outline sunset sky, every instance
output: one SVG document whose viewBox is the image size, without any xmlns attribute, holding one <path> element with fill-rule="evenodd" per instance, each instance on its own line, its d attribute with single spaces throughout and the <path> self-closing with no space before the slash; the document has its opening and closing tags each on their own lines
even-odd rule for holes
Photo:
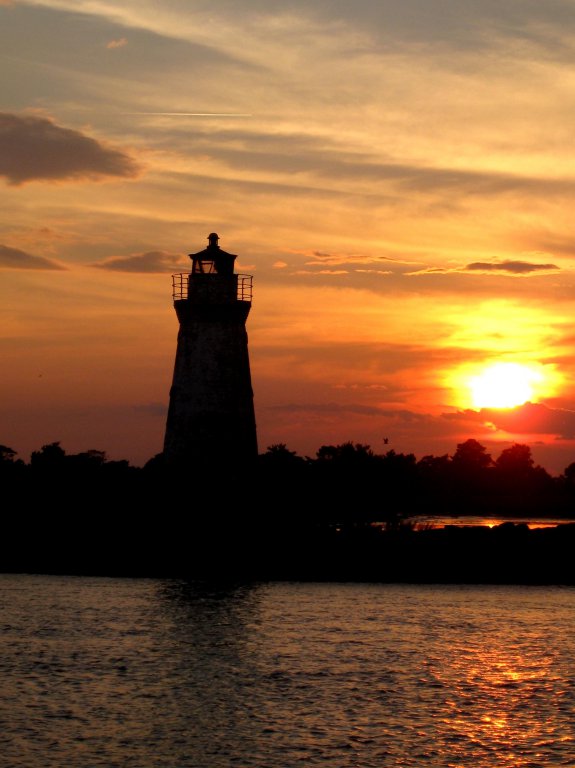
<svg viewBox="0 0 575 768">
<path fill-rule="evenodd" d="M 218 232 L 222 248 L 238 255 L 236 270 L 254 275 L 254 296 L 248 329 L 260 452 L 278 442 L 311 457 L 322 444 L 361 441 L 379 453 L 451 454 L 466 438 L 477 438 L 495 457 L 513 442 L 529 443 L 536 461 L 555 474 L 575 460 L 575 132 L 575 1 L 567 0 L 241 0 L 0 0 L 0 301 L 1 321 L 0 440 L 25 460 L 44 444 L 58 440 L 69 454 L 95 448 L 139 466 L 162 449 L 178 327 L 171 296 L 171 273 L 190 269 L 188 254 L 204 248 L 210 231 Z M 497 363 L 514 364 L 529 381 L 526 404 L 503 410 L 475 398 L 470 383 Z"/>
</svg>

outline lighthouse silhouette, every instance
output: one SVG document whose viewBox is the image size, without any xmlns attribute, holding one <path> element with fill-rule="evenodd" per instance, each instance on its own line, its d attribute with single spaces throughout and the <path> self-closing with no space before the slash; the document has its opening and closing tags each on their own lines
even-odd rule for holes
<svg viewBox="0 0 575 768">
<path fill-rule="evenodd" d="M 167 465 L 207 467 L 240 466 L 248 464 L 257 457 L 257 438 L 248 349 L 246 322 L 252 302 L 252 276 L 234 273 L 235 255 L 222 250 L 218 244 L 219 236 L 212 232 L 208 237 L 208 247 L 202 251 L 190 255 L 192 262 L 191 272 L 172 275 L 174 305 L 179 323 L 177 346 L 164 443 L 164 460 Z"/>
</svg>

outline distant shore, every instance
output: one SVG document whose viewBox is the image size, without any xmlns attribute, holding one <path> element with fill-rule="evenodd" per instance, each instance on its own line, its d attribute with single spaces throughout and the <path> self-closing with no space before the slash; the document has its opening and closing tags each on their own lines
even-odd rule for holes
<svg viewBox="0 0 575 768">
<path fill-rule="evenodd" d="M 390 530 L 369 526 L 312 526 L 223 524 L 187 526 L 179 530 L 117 525 L 91 529 L 61 530 L 56 526 L 27 532 L 14 530 L 2 539 L 0 551 L 0 572 L 82 575 L 249 581 L 332 581 L 410 583 L 462 583 L 575 585 L 575 522 L 544 528 L 529 528 L 527 524 L 508 522 L 491 528 L 487 526 L 450 526 L 420 530 L 402 527 Z"/>
<path fill-rule="evenodd" d="M 6 498 L 13 499 L 12 507 L 5 507 L 0 530 L 0 571 L 189 579 L 357 581 L 435 583 L 575 584 L 575 462 L 556 478 L 534 465 L 528 445 L 514 445 L 494 461 L 477 441 L 471 439 L 459 445 L 453 456 L 415 458 L 412 454 L 374 454 L 368 446 L 350 443 L 320 448 L 315 459 L 299 457 L 282 444 L 272 446 L 254 462 L 196 461 L 174 468 L 159 455 L 139 470 L 124 462 L 109 462 L 102 451 L 68 455 L 57 442 L 44 446 L 25 464 L 5 445 L 0 452 L 0 475 Z M 536 527 L 529 522 L 547 523 L 547 527 Z M 457 517 L 457 525 L 444 524 Z"/>
</svg>

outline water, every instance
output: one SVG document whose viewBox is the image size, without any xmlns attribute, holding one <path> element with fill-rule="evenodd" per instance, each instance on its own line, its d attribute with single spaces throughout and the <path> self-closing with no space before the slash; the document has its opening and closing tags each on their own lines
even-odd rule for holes
<svg viewBox="0 0 575 768">
<path fill-rule="evenodd" d="M 575 588 L 283 583 L 218 588 L 175 581 L 0 575 L 0 674 L 1 684 L 0 763 L 8 768 L 289 768 L 300 765 L 357 768 L 410 766 L 510 768 L 575 765 Z"/>
<path fill-rule="evenodd" d="M 470 515 L 456 516 L 452 515 L 443 517 L 435 515 L 419 515 L 408 518 L 410 522 L 417 526 L 439 528 L 443 528 L 446 526 L 471 527 L 482 526 L 494 527 L 507 523 L 511 523 L 525 525 L 530 529 L 547 528 L 554 528 L 560 525 L 568 525 L 575 522 L 573 519 L 567 518 L 506 517 L 496 516 L 476 516 Z"/>
</svg>

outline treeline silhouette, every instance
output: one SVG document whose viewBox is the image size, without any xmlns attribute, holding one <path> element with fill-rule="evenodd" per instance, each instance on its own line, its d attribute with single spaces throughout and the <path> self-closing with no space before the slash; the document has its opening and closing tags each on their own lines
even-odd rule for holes
<svg viewBox="0 0 575 768">
<path fill-rule="evenodd" d="M 458 445 L 452 455 L 417 457 L 392 450 L 377 455 L 368 445 L 353 442 L 321 446 L 314 458 L 302 457 L 282 443 L 269 446 L 253 463 L 221 460 L 175 467 L 166 466 L 160 453 L 138 468 L 125 460 L 112 461 L 99 449 L 69 455 L 57 441 L 43 446 L 24 462 L 11 447 L 0 445 L 0 477 L 5 499 L 0 548 L 0 570 L 142 576 L 436 581 L 454 581 L 575 583 L 571 554 L 575 539 L 575 523 L 537 531 L 518 521 L 491 528 L 450 527 L 439 530 L 413 522 L 416 516 L 482 515 L 515 518 L 575 518 L 575 461 L 557 477 L 535 464 L 529 446 L 516 443 L 493 458 L 477 440 L 470 439 Z"/>
<path fill-rule="evenodd" d="M 517 443 L 505 449 L 494 459 L 476 439 L 469 439 L 457 445 L 453 455 L 427 455 L 418 460 L 414 454 L 398 453 L 391 449 L 379 455 L 368 445 L 352 442 L 321 446 L 313 458 L 300 456 L 282 443 L 272 445 L 251 464 L 234 460 L 228 463 L 220 461 L 199 465 L 192 463 L 176 469 L 165 466 L 161 453 L 153 457 L 142 467 L 134 467 L 126 460 L 109 460 L 103 450 L 92 450 L 68 455 L 59 442 L 48 443 L 32 453 L 29 464 L 18 458 L 15 450 L 0 444 L 0 480 L 5 486 L 18 486 L 18 498 L 58 494 L 61 501 L 89 504 L 94 498 L 115 507 L 141 496 L 176 499 L 187 499 L 190 505 L 207 500 L 222 500 L 226 496 L 243 500 L 242 515 L 261 517 L 262 505 L 269 510 L 320 522 L 403 523 L 413 515 L 575 516 L 575 461 L 557 477 L 535 464 L 529 445 Z"/>
</svg>

